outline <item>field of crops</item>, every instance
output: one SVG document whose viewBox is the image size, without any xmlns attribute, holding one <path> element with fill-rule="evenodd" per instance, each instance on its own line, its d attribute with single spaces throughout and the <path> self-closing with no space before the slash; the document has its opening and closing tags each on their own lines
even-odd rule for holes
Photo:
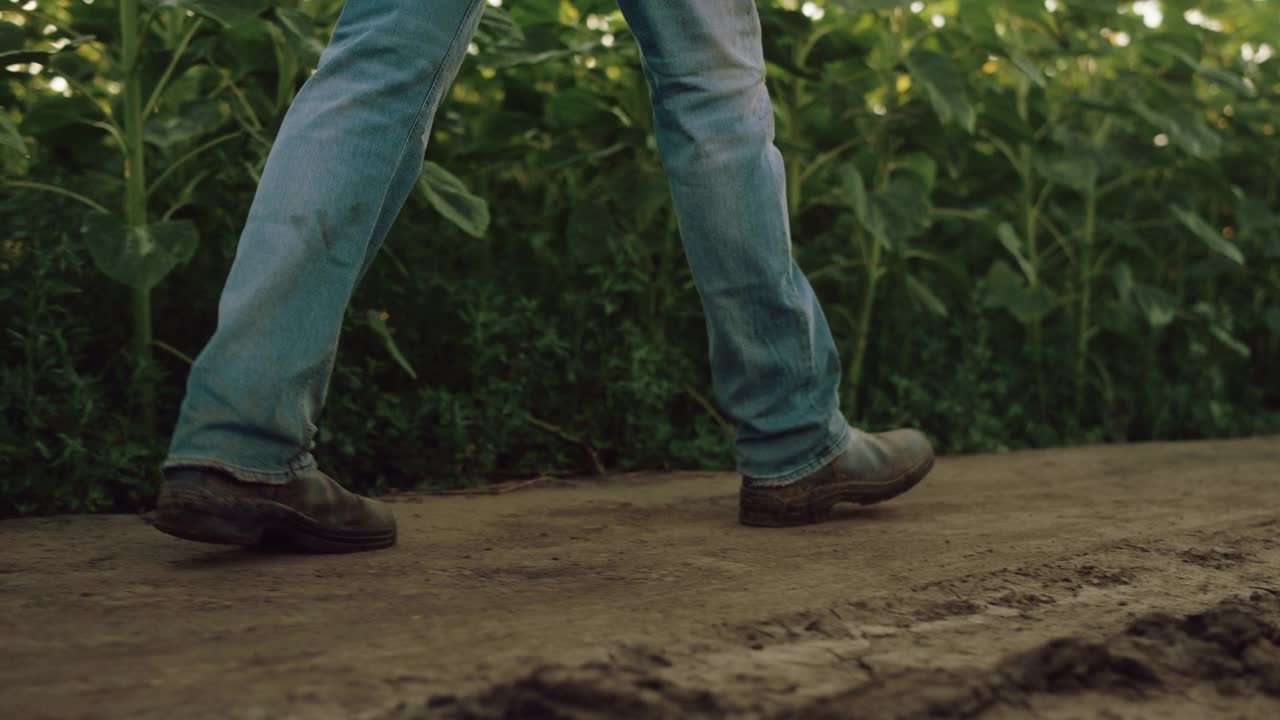
<svg viewBox="0 0 1280 720">
<path fill-rule="evenodd" d="M 1247 435 L 1280 431 L 1280 6 L 1268 0 L 947 0 L 761 0 L 760 8 L 797 258 L 822 300 L 843 354 L 845 412 L 862 427 L 921 426 L 945 453 L 1114 441 Z M 653 139 L 651 112 L 637 48 L 613 0 L 490 0 L 468 59 L 433 128 L 426 171 L 352 305 L 319 441 L 321 463 L 359 490 L 453 486 L 521 476 L 643 469 L 733 467 L 729 427 L 711 399 L 703 323 Z M 276 128 L 322 50 L 343 3 L 331 0 L 0 0 L 0 515 L 138 508 L 149 503 L 188 365 L 214 328 L 217 298 Z"/>
</svg>

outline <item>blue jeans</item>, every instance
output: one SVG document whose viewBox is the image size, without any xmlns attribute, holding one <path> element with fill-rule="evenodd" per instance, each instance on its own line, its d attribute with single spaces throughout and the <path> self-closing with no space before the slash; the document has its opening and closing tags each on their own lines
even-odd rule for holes
<svg viewBox="0 0 1280 720">
<path fill-rule="evenodd" d="M 334 363 L 344 311 L 419 175 L 435 112 L 457 74 L 485 5 L 484 0 L 348 0 L 316 73 L 307 81 L 289 110 L 269 157 L 219 303 L 217 330 L 194 364 L 165 467 L 191 466 L 219 468 L 246 482 L 284 483 L 317 467 L 311 451 Z M 838 406 L 839 359 L 827 322 L 807 280 L 792 259 L 783 162 L 774 142 L 773 109 L 766 89 L 759 21 L 754 0 L 620 0 L 621 8 L 639 44 L 652 99 L 659 150 L 668 177 L 683 243 L 704 309 L 715 397 L 735 428 L 740 473 L 764 484 L 784 484 L 821 467 L 844 450 L 852 434 Z"/>
</svg>

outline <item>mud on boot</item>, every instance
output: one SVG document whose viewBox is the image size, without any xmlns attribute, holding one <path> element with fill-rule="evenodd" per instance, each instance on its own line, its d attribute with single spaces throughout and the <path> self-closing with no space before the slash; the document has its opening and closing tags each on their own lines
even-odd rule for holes
<svg viewBox="0 0 1280 720">
<path fill-rule="evenodd" d="M 854 436 L 847 450 L 825 467 L 798 480 L 782 485 L 770 485 L 744 476 L 740 497 L 740 522 L 745 525 L 779 527 L 816 523 L 827 519 L 833 506 L 841 502 L 868 504 L 882 502 L 907 492 L 924 478 L 933 467 L 934 453 L 927 438 L 916 430 L 897 430 L 880 434 L 868 434 L 853 429 Z"/>
<path fill-rule="evenodd" d="M 163 532 L 184 539 L 210 543 L 273 548 L 304 552 L 335 553 L 371 550 L 388 547 L 396 543 L 396 522 L 393 514 L 386 504 L 351 493 L 325 474 L 313 471 L 282 484 L 242 482 L 220 471 L 203 468 L 177 468 L 167 471 L 156 509 L 149 519 L 152 525 Z"/>
</svg>

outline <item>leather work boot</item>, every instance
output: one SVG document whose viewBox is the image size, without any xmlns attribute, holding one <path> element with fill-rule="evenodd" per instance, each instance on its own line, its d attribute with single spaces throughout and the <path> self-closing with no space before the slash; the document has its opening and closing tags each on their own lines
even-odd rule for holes
<svg viewBox="0 0 1280 720">
<path fill-rule="evenodd" d="M 779 527 L 816 523 L 825 520 L 836 503 L 851 502 L 865 505 L 881 502 L 905 493 L 927 475 L 934 463 L 933 450 L 927 438 L 916 430 L 895 430 L 880 434 L 859 433 L 848 449 L 825 467 L 790 484 L 773 487 L 752 487 L 750 479 L 745 478 L 740 494 L 740 522 L 745 525 Z"/>
<path fill-rule="evenodd" d="M 389 505 L 348 492 L 331 478 L 317 471 L 279 485 L 241 482 L 219 471 L 201 468 L 182 468 L 168 471 L 151 524 L 161 531 L 180 538 L 209 543 L 280 548 L 304 552 L 335 553 L 380 549 L 393 545 L 396 540 L 396 522 Z"/>
</svg>

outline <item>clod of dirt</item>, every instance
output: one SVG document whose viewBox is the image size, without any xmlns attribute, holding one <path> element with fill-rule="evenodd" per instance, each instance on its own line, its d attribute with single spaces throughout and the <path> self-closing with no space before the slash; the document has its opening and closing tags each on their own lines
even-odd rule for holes
<svg viewBox="0 0 1280 720">
<path fill-rule="evenodd" d="M 1041 593 L 1020 592 L 1009 590 L 988 602 L 992 605 L 1022 610 L 1027 610 L 1058 602 L 1053 596 Z"/>
<path fill-rule="evenodd" d="M 1194 565 L 1216 569 L 1226 569 L 1247 561 L 1251 558 L 1246 553 L 1230 550 L 1215 548 L 1202 549 L 1198 548 L 1181 551 L 1178 555 L 1184 562 Z"/>
<path fill-rule="evenodd" d="M 912 614 L 917 621 L 933 621 L 962 616 L 972 615 L 983 611 L 983 606 L 972 601 L 960 599 L 955 599 L 923 608 Z"/>
<path fill-rule="evenodd" d="M 1230 603 L 1180 620 L 1164 616 L 1153 616 L 1135 622 L 1128 631 L 1132 637 L 1145 639 L 1164 652 L 1164 665 L 1168 670 L 1215 683 L 1221 692 L 1242 694 L 1257 690 L 1280 698 L 1280 602 L 1275 595 L 1258 592 L 1250 603 Z M 1270 614 L 1258 612 L 1267 596 Z"/>
<path fill-rule="evenodd" d="M 1082 565 L 1076 571 L 1077 578 L 1085 584 L 1096 587 L 1109 587 L 1117 585 L 1131 585 L 1135 578 L 1135 571 L 1130 568 L 1104 568 L 1091 565 Z"/>
<path fill-rule="evenodd" d="M 711 692 L 684 689 L 646 672 L 602 663 L 592 663 L 579 668 L 545 666 L 520 679 L 493 687 L 473 697 L 436 696 L 419 708 L 401 708 L 386 720 L 424 720 L 428 718 L 459 720 L 611 720 L 618 718 L 635 718 L 641 720 L 663 720 L 667 718 L 709 718 L 726 716 L 719 701 Z"/>
</svg>

